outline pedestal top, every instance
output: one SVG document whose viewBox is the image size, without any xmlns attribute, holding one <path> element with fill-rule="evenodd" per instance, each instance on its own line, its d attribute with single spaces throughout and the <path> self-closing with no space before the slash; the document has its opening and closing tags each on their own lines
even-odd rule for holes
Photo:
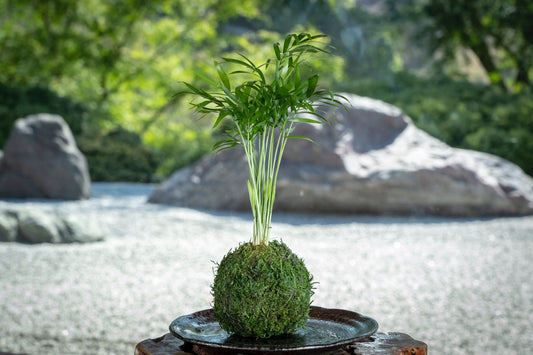
<svg viewBox="0 0 533 355">
<path fill-rule="evenodd" d="M 427 345 L 420 341 L 414 339 L 409 335 L 402 333 L 392 332 L 388 333 L 378 332 L 370 337 L 352 344 L 345 348 L 334 351 L 330 351 L 323 354 L 332 355 L 346 355 L 350 354 L 357 355 L 427 355 Z M 168 333 L 158 338 L 144 340 L 138 344 L 135 349 L 135 355 L 188 355 L 192 354 L 201 355 L 215 355 L 217 354 L 185 343 L 171 334 Z"/>
</svg>

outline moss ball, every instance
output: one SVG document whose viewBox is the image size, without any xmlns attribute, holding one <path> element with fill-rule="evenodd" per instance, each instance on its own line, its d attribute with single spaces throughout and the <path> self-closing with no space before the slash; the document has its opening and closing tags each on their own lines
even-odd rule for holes
<svg viewBox="0 0 533 355">
<path fill-rule="evenodd" d="M 302 260 L 295 255 L 283 242 L 273 241 L 266 245 L 255 246 L 250 243 L 243 244 L 226 255 L 219 264 L 212 289 L 214 300 L 213 306 L 216 319 L 224 330 L 245 337 L 268 338 L 273 336 L 292 333 L 305 323 L 309 315 L 313 285 L 312 278 Z"/>
</svg>

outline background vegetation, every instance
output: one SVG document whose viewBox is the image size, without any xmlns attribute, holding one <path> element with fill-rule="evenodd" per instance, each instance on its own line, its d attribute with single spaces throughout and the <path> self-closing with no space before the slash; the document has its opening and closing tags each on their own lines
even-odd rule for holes
<svg viewBox="0 0 533 355">
<path fill-rule="evenodd" d="M 374 1 L 358 0 L 165 0 L 142 1 L 138 0 L 30 0 L 26 1 L 0 0 L 0 147 L 4 144 L 15 119 L 31 113 L 48 111 L 62 115 L 70 125 L 81 149 L 88 157 L 93 181 L 155 181 L 192 162 L 210 150 L 214 141 L 208 121 L 197 120 L 185 99 L 172 99 L 182 80 L 202 86 L 195 73 L 212 71 L 212 58 L 239 51 L 254 59 L 270 53 L 272 41 L 281 40 L 287 32 L 306 30 L 328 34 L 339 55 L 326 61 L 315 61 L 308 64 L 322 73 L 321 83 L 330 89 L 356 93 L 382 99 L 400 107 L 423 129 L 452 145 L 494 153 L 516 163 L 533 176 L 533 95 L 532 91 L 533 31 L 529 21 L 533 16 L 533 3 L 526 0 L 378 0 Z"/>
</svg>

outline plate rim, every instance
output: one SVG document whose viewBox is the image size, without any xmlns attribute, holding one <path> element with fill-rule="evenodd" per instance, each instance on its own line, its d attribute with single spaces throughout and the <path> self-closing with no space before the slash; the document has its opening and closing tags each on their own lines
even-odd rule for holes
<svg viewBox="0 0 533 355">
<path fill-rule="evenodd" d="M 313 313 L 320 313 L 325 314 L 333 312 L 351 316 L 351 319 L 358 321 L 364 320 L 372 323 L 371 329 L 356 336 L 343 339 L 324 344 L 296 345 L 293 347 L 286 345 L 276 348 L 259 345 L 254 347 L 250 346 L 246 347 L 238 344 L 227 344 L 194 338 L 195 339 L 180 334 L 173 329 L 173 325 L 179 320 L 186 317 L 193 318 L 202 314 L 213 314 L 213 308 L 206 309 L 181 316 L 173 320 L 169 326 L 169 329 L 172 334 L 186 343 L 194 345 L 198 345 L 206 347 L 224 350 L 235 350 L 247 352 L 272 352 L 272 353 L 284 351 L 291 352 L 317 350 L 324 350 L 342 347 L 344 345 L 348 345 L 362 339 L 369 337 L 377 332 L 379 325 L 377 321 L 372 318 L 353 311 L 336 308 L 327 308 L 316 306 L 310 306 L 310 314 L 309 319 L 327 320 L 336 323 L 342 323 L 333 319 L 320 319 L 312 316 Z"/>
</svg>

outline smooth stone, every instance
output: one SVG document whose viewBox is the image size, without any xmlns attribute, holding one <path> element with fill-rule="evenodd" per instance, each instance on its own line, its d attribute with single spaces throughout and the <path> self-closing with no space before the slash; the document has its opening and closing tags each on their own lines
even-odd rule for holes
<svg viewBox="0 0 533 355">
<path fill-rule="evenodd" d="M 61 116 L 43 113 L 16 120 L 13 128 L 4 147 L 3 156 L 0 162 L 0 197 L 13 198 L 38 198 L 72 200 L 90 198 L 90 179 L 87 162 L 83 154 L 79 151 L 69 126 Z"/>
<path fill-rule="evenodd" d="M 475 151 L 453 148 L 417 128 L 409 117 L 396 107 L 381 101 L 350 94 L 342 94 L 348 98 L 347 110 L 322 108 L 332 123 L 320 125 L 303 123 L 296 125 L 294 135 L 305 135 L 317 143 L 298 139 L 290 140 L 287 145 L 278 178 L 275 210 L 311 213 L 463 216 L 526 215 L 533 214 L 533 180 L 514 164 L 496 156 Z M 238 147 L 213 156 L 207 156 L 190 166 L 176 172 L 168 179 L 159 185 L 149 198 L 148 202 L 211 210 L 249 210 L 250 206 L 246 184 L 249 178 L 248 167 L 243 153 Z"/>
</svg>

